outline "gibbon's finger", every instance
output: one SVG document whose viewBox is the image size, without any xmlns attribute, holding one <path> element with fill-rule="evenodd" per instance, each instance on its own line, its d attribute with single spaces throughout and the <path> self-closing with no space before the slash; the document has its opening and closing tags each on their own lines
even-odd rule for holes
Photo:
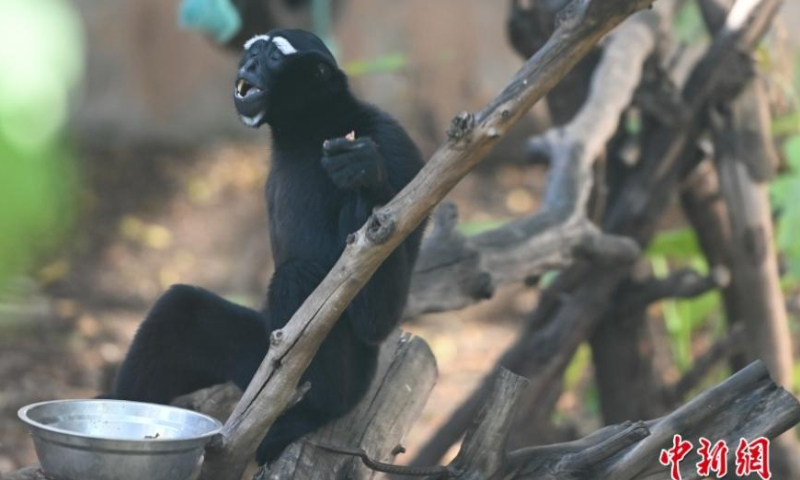
<svg viewBox="0 0 800 480">
<path fill-rule="evenodd" d="M 354 140 L 350 140 L 345 137 L 341 137 L 339 138 L 331 139 L 324 142 L 323 146 L 324 152 L 330 155 L 339 153 L 359 150 L 365 148 L 373 148 L 375 145 L 374 141 L 368 137 L 361 137 Z"/>
<path fill-rule="evenodd" d="M 355 165 L 361 168 L 374 168 L 375 164 L 376 163 L 372 157 L 358 152 L 346 152 L 333 155 L 327 155 L 323 156 L 321 161 L 322 165 L 328 172 L 332 173 L 342 169 L 351 167 Z"/>
</svg>

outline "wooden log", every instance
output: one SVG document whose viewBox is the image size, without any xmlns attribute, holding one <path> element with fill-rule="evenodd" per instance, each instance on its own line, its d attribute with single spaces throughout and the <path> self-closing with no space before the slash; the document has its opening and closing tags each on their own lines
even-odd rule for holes
<svg viewBox="0 0 800 480">
<path fill-rule="evenodd" d="M 341 257 L 283 328 L 272 333 L 270 349 L 239 403 L 223 429 L 221 441 L 207 452 L 200 480 L 238 480 L 255 451 L 260 440 L 295 397 L 298 382 L 320 345 L 343 311 L 390 253 L 421 223 L 452 189 L 554 85 L 607 33 L 635 12 L 650 5 L 651 0 L 574 0 L 562 13 L 557 31 L 546 45 L 520 69 L 505 89 L 477 114 L 465 112 L 456 117 L 447 132 L 448 139 L 413 180 L 386 205 L 376 210 L 364 226 L 352 235 Z"/>
<path fill-rule="evenodd" d="M 0 479 L 5 480 L 48 480 L 44 475 L 42 471 L 38 465 L 34 466 L 30 466 L 7 474 L 0 474 Z"/>
<path fill-rule="evenodd" d="M 750 440 L 760 437 L 774 438 L 800 421 L 800 402 L 784 389 L 775 385 L 763 363 L 755 362 L 718 386 L 707 391 L 665 417 L 648 422 L 629 423 L 607 427 L 578 441 L 551 446 L 527 448 L 505 453 L 505 443 L 516 406 L 523 398 L 522 394 L 527 385 L 527 380 L 501 369 L 495 377 L 488 401 L 467 435 L 458 456 L 447 468 L 447 474 L 428 479 L 456 478 L 474 480 L 508 479 L 517 480 L 670 480 L 670 470 L 659 463 L 660 450 L 670 447 L 674 434 L 680 434 L 697 446 L 699 437 L 727 441 L 729 445 L 736 445 L 741 437 Z M 699 480 L 696 470 L 696 463 L 688 458 L 681 465 L 682 479 Z M 728 462 L 734 462 L 735 447 L 728 454 Z"/>
<path fill-rule="evenodd" d="M 364 480 L 376 478 L 377 473 L 365 467 L 360 459 L 320 449 L 317 445 L 363 450 L 371 458 L 390 463 L 402 449 L 401 443 L 405 435 L 418 418 L 436 381 L 437 371 L 434 357 L 428 345 L 421 339 L 408 333 L 398 334 L 383 345 L 375 382 L 367 395 L 351 413 L 287 448 L 281 457 L 268 468 L 264 468 L 255 476 L 256 480 L 330 480 L 334 478 L 346 478 L 350 480 Z"/>
<path fill-rule="evenodd" d="M 382 346 L 374 383 L 366 396 L 351 413 L 288 447 L 282 456 L 267 469 L 260 470 L 255 478 L 265 480 L 316 479 L 347 478 L 353 480 L 365 480 L 375 478 L 376 474 L 364 466 L 359 459 L 322 450 L 315 445 L 363 449 L 370 457 L 389 462 L 401 451 L 399 447 L 405 435 L 418 418 L 436 381 L 437 373 L 435 358 L 425 340 L 398 329 Z M 222 421 L 227 419 L 241 396 L 241 392 L 232 384 L 222 384 L 179 397 L 172 404 L 210 415 Z M 39 466 L 31 466 L 0 477 L 4 480 L 47 480 Z"/>
<path fill-rule="evenodd" d="M 693 68 L 691 74 L 680 94 L 681 122 L 659 125 L 645 138 L 640 163 L 627 179 L 606 213 L 603 222 L 603 232 L 634 238 L 643 247 L 650 242 L 658 226 L 659 219 L 670 205 L 682 176 L 695 166 L 693 153 L 696 139 L 703 130 L 707 105 L 716 99 L 722 85 L 731 80 L 726 74 L 728 66 L 743 52 L 752 51 L 774 18 L 779 0 L 740 1 L 730 16 L 732 23 L 715 38 L 703 57 Z M 554 378 L 560 378 L 577 346 L 593 331 L 612 300 L 617 287 L 628 277 L 630 267 L 626 265 L 609 266 L 605 264 L 587 266 L 583 261 L 561 273 L 563 287 L 548 289 L 554 300 L 541 302 L 523 334 L 501 357 L 499 364 L 517 373 L 527 374 L 534 383 L 531 395 L 540 395 Z M 434 463 L 460 438 L 485 398 L 490 379 L 485 379 L 420 451 L 412 463 L 419 466 Z"/>
</svg>

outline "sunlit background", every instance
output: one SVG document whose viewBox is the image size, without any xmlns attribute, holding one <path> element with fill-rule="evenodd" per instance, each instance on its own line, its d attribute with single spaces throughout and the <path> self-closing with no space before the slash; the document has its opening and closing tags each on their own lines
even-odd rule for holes
<svg viewBox="0 0 800 480">
<path fill-rule="evenodd" d="M 269 145 L 265 132 L 250 131 L 238 123 L 230 100 L 242 22 L 227 0 L 0 0 L 0 473 L 35 461 L 29 439 L 14 415 L 20 405 L 43 399 L 93 396 L 105 388 L 144 313 L 163 289 L 176 282 L 197 284 L 249 305 L 258 305 L 272 270 L 262 189 L 269 166 Z M 427 156 L 443 140 L 445 129 L 454 113 L 483 106 L 521 64 L 506 40 L 506 3 L 481 0 L 313 0 L 303 14 L 289 8 L 279 19 L 312 28 L 330 41 L 359 94 L 399 117 Z M 406 326 L 430 342 L 441 370 L 439 385 L 407 445 L 419 445 L 466 395 L 515 336 L 522 318 L 537 302 L 536 290 L 520 286 L 503 289 L 494 300 L 470 309 L 422 318 Z M 758 61 L 769 74 L 776 105 L 773 130 L 784 164 L 772 190 L 784 284 L 796 344 L 800 344 L 800 109 L 799 32 L 783 27 L 758 51 Z M 522 163 L 522 142 L 538 125 L 533 115 L 450 195 L 460 208 L 463 232 L 473 234 L 536 211 L 545 181 L 545 170 Z M 695 355 L 725 331 L 720 297 L 713 293 L 695 300 L 663 302 L 650 313 L 667 329 L 675 378 L 692 364 Z M 567 373 L 555 420 L 588 431 L 600 425 L 589 347 L 582 347 Z M 672 213 L 647 254 L 651 270 L 661 276 L 688 264 L 703 272 L 708 269 L 696 240 L 679 213 Z M 707 41 L 698 12 L 687 7 L 674 24 L 679 38 L 689 46 Z M 790 0 L 783 19 L 785 26 L 800 17 L 800 0 Z"/>
</svg>

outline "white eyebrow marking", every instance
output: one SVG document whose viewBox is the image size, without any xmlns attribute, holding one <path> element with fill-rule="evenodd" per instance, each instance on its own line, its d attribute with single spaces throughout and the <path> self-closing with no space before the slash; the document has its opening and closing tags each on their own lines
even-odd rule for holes
<svg viewBox="0 0 800 480">
<path fill-rule="evenodd" d="M 291 55 L 297 53 L 297 51 L 288 40 L 283 37 L 275 37 L 271 40 L 281 52 L 285 55 Z"/>
<path fill-rule="evenodd" d="M 248 49 L 257 42 L 263 40 L 269 42 L 271 37 L 268 35 L 256 35 L 245 43 L 244 45 L 244 49 L 246 50 Z"/>
</svg>

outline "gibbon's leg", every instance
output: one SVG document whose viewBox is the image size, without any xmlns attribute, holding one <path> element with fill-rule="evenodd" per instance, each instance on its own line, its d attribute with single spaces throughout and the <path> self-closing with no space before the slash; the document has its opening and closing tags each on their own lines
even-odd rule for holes
<svg viewBox="0 0 800 480">
<path fill-rule="evenodd" d="M 246 388 L 267 353 L 270 335 L 273 329 L 283 327 L 324 276 L 325 270 L 310 262 L 292 260 L 277 268 L 270 283 L 267 312 L 263 313 L 232 303 L 213 293 L 198 287 L 183 285 L 175 285 L 162 295 L 153 307 L 137 333 L 129 352 L 121 367 L 112 398 L 161 403 L 167 403 L 178 396 L 225 381 L 233 381 L 242 391 Z"/>
<path fill-rule="evenodd" d="M 204 289 L 186 285 L 174 285 L 159 298 L 140 327 L 118 375 L 114 392 L 110 396 L 115 398 L 156 403 L 168 403 L 178 396 L 225 381 L 231 381 L 244 390 L 268 351 L 270 330 L 266 317 L 262 313 L 230 302 Z"/>
</svg>

